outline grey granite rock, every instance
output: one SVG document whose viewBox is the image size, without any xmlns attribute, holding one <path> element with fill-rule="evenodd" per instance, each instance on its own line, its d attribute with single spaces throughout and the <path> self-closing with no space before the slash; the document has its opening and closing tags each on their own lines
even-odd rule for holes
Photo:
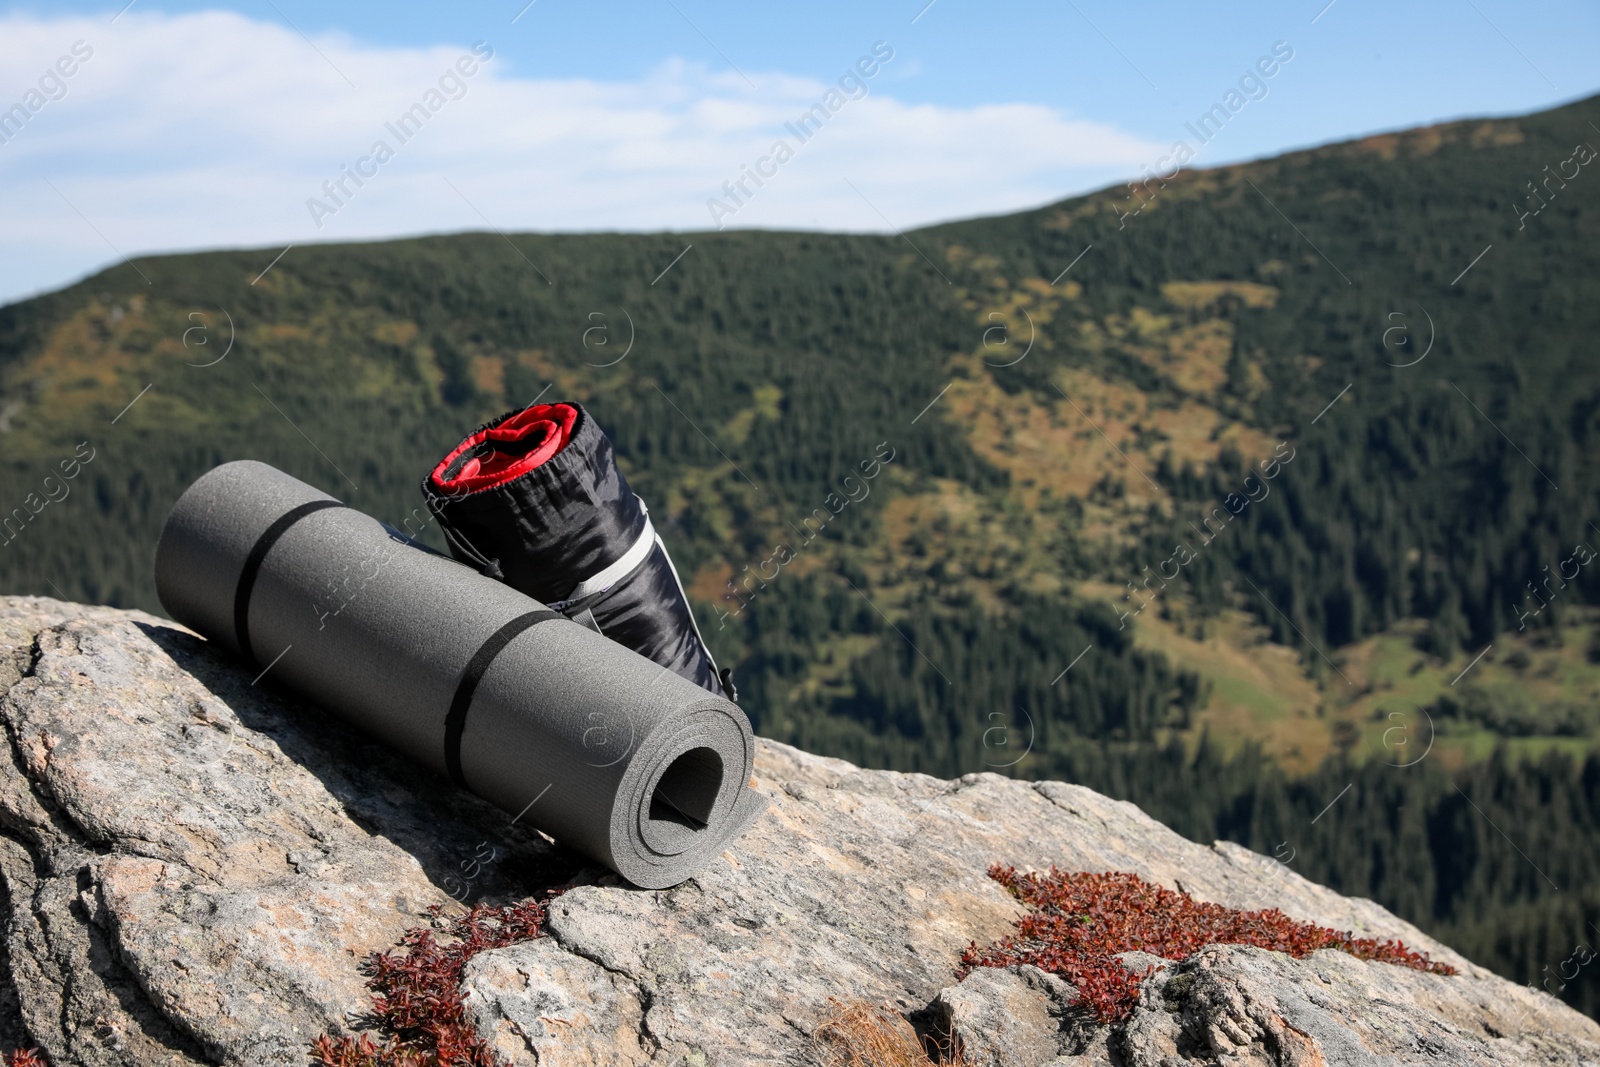
<svg viewBox="0 0 1600 1067">
<path fill-rule="evenodd" d="M 963 1033 L 976 1061 L 1004 1064 L 1343 1063 L 1600 1063 L 1600 1027 L 1551 999 L 1492 976 L 1369 901 L 1346 899 L 1236 845 L 1194 845 L 1125 804 L 1074 786 L 975 774 L 954 781 L 868 770 L 762 741 L 755 774 L 770 811 L 702 873 L 670 891 L 637 891 L 593 870 L 551 905 L 548 938 L 479 955 L 467 968 L 463 997 L 475 1026 L 509 1062 L 523 1064 L 818 1064 L 814 1035 L 837 998 L 858 998 L 903 1013 L 917 1026 Z M 318 1032 L 346 1033 L 370 1004 L 357 965 L 453 896 L 503 902 L 534 894 L 571 876 L 581 860 L 316 711 L 279 696 L 193 635 L 153 617 L 31 598 L 0 598 L 0 877 L 7 928 L 0 957 L 0 1044 L 40 1045 L 56 1064 L 303 1064 L 306 1045 Z M 1276 904 L 1291 915 L 1369 936 L 1396 937 L 1462 969 L 1459 977 L 1432 976 L 1325 952 L 1302 962 L 1254 949 L 1215 947 L 1152 975 L 1129 1024 L 1113 1032 L 1087 1024 L 1060 980 L 1028 970 L 955 976 L 962 949 L 1006 934 L 1019 907 L 985 872 L 991 863 L 1127 871 L 1223 904 Z"/>
<path fill-rule="evenodd" d="M 1233 945 L 1206 948 L 1190 959 L 1163 969 L 1144 984 L 1135 1014 L 1113 1040 L 1125 1063 L 1161 1067 L 1197 1064 L 1315 1065 L 1319 1067 L 1366 1067 L 1370 1065 L 1450 1064 L 1454 1067 L 1494 1067 L 1517 1064 L 1592 1064 L 1600 1061 L 1595 1035 L 1570 1025 L 1567 1011 L 1549 996 L 1494 979 L 1439 976 L 1363 961 L 1336 950 L 1322 950 L 1301 961 L 1263 949 Z"/>
<path fill-rule="evenodd" d="M 1038 1065 L 1078 1051 L 1084 1043 L 1074 1031 L 1075 1014 L 1070 1008 L 1078 993 L 1071 984 L 1056 976 L 1027 965 L 1007 968 L 978 968 L 954 986 L 942 989 L 933 1004 L 942 1024 L 940 1031 L 954 1040 L 970 1067 L 1009 1067 L 1014 1064 Z"/>
<path fill-rule="evenodd" d="M 0 761 L 0 869 L 6 906 L 5 996 L 13 998 L 22 1027 L 2 1036 L 11 1043 L 41 1046 L 55 1064 L 304 1064 L 307 1043 L 324 1030 L 339 1033 L 370 1003 L 357 965 L 368 952 L 392 947 L 407 928 L 424 923 L 426 907 L 463 894 L 458 869 L 487 840 L 501 855 L 472 889 L 505 895 L 539 881 L 558 856 L 545 840 L 506 826 L 506 817 L 310 710 L 278 698 L 190 633 L 143 614 L 78 608 L 30 598 L 0 598 L 0 711 L 8 743 Z"/>
<path fill-rule="evenodd" d="M 553 939 L 543 938 L 475 957 L 467 966 L 464 1001 L 476 1028 L 507 1061 L 513 1064 L 558 1063 L 572 1067 L 632 1067 L 649 1063 L 656 1049 L 643 1030 L 643 1009 L 634 983 L 583 957 L 566 952 Z"/>
</svg>

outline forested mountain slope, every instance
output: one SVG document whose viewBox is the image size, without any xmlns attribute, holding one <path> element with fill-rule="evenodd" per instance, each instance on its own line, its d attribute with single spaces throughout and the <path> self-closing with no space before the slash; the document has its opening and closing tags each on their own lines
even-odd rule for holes
<svg viewBox="0 0 1600 1067">
<path fill-rule="evenodd" d="M 1189 836 L 1239 839 L 1346 893 L 1366 893 L 1518 980 L 1545 980 L 1600 923 L 1600 715 L 1600 586 L 1594 574 L 1600 434 L 1600 220 L 1591 188 L 1600 105 L 1586 101 L 1526 118 L 1453 123 L 1109 190 L 1030 212 L 881 237 L 752 232 L 566 236 L 475 234 L 360 245 L 295 247 L 263 274 L 278 249 L 142 258 L 0 313 L 0 589 L 157 610 L 149 567 L 159 522 L 182 487 L 216 462 L 248 455 L 277 465 L 390 522 L 418 527 L 421 476 L 466 429 L 533 398 L 583 400 L 607 429 L 683 572 L 720 662 L 731 662 L 758 731 L 812 750 L 894 769 L 1070 778 L 1136 801 Z M 1549 986 L 1594 1012 L 1600 981 L 1585 972 Z"/>
</svg>

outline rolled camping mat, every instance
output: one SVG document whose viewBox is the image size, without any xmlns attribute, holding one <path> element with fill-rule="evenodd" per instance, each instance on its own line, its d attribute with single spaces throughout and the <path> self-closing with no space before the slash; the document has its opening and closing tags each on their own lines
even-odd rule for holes
<svg viewBox="0 0 1600 1067">
<path fill-rule="evenodd" d="M 740 708 L 508 587 L 406 539 L 391 528 L 269 465 L 241 460 L 219 466 L 198 479 L 176 502 L 157 543 L 155 578 L 161 602 L 174 619 L 245 658 L 253 670 L 323 707 L 646 889 L 675 886 L 719 853 L 766 805 L 750 787 L 754 736 Z"/>
<path fill-rule="evenodd" d="M 575 401 L 535 405 L 514 411 L 479 427 L 451 450 L 423 482 L 424 496 L 446 535 L 453 557 L 572 617 L 591 622 L 598 631 L 713 693 L 738 698 L 728 671 L 719 671 L 700 633 L 679 576 L 641 501 L 617 466 L 611 443 L 589 412 Z"/>
</svg>

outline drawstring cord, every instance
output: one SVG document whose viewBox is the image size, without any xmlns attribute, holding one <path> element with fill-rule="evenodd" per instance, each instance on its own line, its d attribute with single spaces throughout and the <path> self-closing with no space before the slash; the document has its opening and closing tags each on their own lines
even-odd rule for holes
<svg viewBox="0 0 1600 1067">
<path fill-rule="evenodd" d="M 436 502 L 438 498 L 430 493 L 427 499 L 427 503 L 447 541 L 453 550 L 471 560 L 484 575 L 499 581 L 504 581 L 504 576 L 497 559 L 492 559 L 475 549 L 463 534 L 454 528 L 446 517 L 442 507 Z"/>
</svg>

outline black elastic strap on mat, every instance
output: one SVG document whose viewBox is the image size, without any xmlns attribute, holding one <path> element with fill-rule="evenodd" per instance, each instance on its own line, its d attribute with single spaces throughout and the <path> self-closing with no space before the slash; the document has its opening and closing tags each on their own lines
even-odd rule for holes
<svg viewBox="0 0 1600 1067">
<path fill-rule="evenodd" d="M 325 509 L 347 506 L 334 499 L 309 502 L 295 507 L 273 522 L 254 544 L 246 559 L 238 581 L 234 599 L 234 627 L 237 644 L 246 660 L 260 667 L 250 644 L 248 621 L 250 598 L 261 567 L 269 551 L 291 527 L 306 516 Z"/>
<path fill-rule="evenodd" d="M 461 744 L 469 708 L 477 686 L 496 656 L 516 637 L 538 623 L 566 617 L 552 610 L 537 610 L 517 617 L 506 623 L 484 642 L 465 667 L 452 700 L 445 723 L 444 755 L 449 776 L 456 785 L 463 788 L 467 786 L 461 766 Z"/>
</svg>

